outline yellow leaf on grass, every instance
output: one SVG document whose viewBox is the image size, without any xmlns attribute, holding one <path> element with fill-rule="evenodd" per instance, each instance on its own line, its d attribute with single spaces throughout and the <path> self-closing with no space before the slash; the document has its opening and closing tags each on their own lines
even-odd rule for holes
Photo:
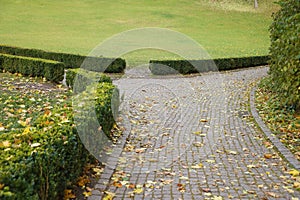
<svg viewBox="0 0 300 200">
<path fill-rule="evenodd" d="M 0 143 L 0 147 L 6 147 L 6 148 L 11 146 L 11 145 L 10 141 L 6 140 L 7 141 L 2 141 L 2 143 Z"/>
<path fill-rule="evenodd" d="M 298 170 L 294 169 L 293 169 L 288 172 L 288 173 L 293 176 L 299 176 L 300 172 Z"/>
<path fill-rule="evenodd" d="M 5 129 L 5 128 L 1 122 L 0 124 L 0 131 L 4 131 Z"/>
<path fill-rule="evenodd" d="M 23 133 L 21 134 L 25 135 L 29 133 L 30 133 L 30 127 L 26 127 L 23 131 Z"/>
<path fill-rule="evenodd" d="M 21 120 L 19 120 L 18 123 L 24 127 L 26 126 L 26 122 Z"/>
<path fill-rule="evenodd" d="M 42 144 L 39 143 L 34 143 L 29 146 L 32 148 L 38 147 Z"/>
</svg>

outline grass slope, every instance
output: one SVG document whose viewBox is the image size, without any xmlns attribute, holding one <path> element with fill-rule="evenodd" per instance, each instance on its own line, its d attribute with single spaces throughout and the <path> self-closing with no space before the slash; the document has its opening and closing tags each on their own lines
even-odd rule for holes
<svg viewBox="0 0 300 200">
<path fill-rule="evenodd" d="M 181 32 L 199 42 L 209 53 L 213 57 L 224 57 L 267 54 L 269 44 L 268 27 L 271 22 L 270 9 L 266 9 L 269 5 L 263 5 L 256 11 L 251 4 L 241 3 L 236 3 L 237 0 L 214 1 L 210 0 L 167 0 L 163 1 L 141 0 L 118 0 L 112 1 L 80 0 L 67 0 L 63 1 L 55 0 L 50 1 L 36 0 L 0 0 L 0 43 L 4 44 L 63 52 L 87 54 L 101 42 L 115 34 L 131 29 L 146 27 L 161 27 Z M 171 58 L 175 55 L 158 52 L 147 51 L 135 52 L 124 57 L 134 60 L 165 57 Z"/>
</svg>

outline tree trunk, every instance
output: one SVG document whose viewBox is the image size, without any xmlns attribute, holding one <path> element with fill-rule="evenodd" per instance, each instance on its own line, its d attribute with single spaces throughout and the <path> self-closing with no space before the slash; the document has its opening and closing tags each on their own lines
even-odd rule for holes
<svg viewBox="0 0 300 200">
<path fill-rule="evenodd" d="M 258 7 L 258 0 L 254 0 L 254 8 L 257 9 Z"/>
</svg>

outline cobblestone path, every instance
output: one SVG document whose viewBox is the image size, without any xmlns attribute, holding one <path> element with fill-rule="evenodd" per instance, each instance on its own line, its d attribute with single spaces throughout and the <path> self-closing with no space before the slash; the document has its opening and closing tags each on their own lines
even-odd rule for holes
<svg viewBox="0 0 300 200">
<path fill-rule="evenodd" d="M 124 97 L 121 106 L 121 125 L 125 127 L 124 134 L 122 140 L 107 162 L 106 167 L 89 200 L 115 197 L 113 199 L 223 199 L 298 199 L 300 192 L 293 190 L 293 178 L 287 173 L 288 167 L 286 162 L 281 159 L 254 123 L 249 111 L 249 92 L 257 80 L 266 75 L 268 70 L 265 66 L 249 69 L 218 73 L 207 73 L 200 76 L 184 77 L 153 77 L 144 72 L 132 74 L 115 81 Z"/>
</svg>

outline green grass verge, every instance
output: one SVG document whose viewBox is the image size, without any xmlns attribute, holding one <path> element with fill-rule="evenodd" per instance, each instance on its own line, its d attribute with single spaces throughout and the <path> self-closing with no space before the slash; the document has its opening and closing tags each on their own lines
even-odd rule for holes
<svg viewBox="0 0 300 200">
<path fill-rule="evenodd" d="M 117 33 L 135 28 L 148 27 L 160 27 L 178 31 L 194 39 L 204 47 L 213 58 L 226 57 L 236 57 L 268 54 L 269 40 L 268 28 L 271 22 L 270 13 L 275 9 L 271 0 L 261 3 L 259 9 L 255 10 L 251 3 L 244 3 L 233 1 L 211 1 L 205 0 L 195 1 L 185 0 L 181 1 L 169 0 L 161 2 L 144 0 L 122 1 L 97 1 L 93 0 L 83 1 L 61 1 L 55 0 L 51 1 L 33 0 L 29 2 L 24 0 L 17 1 L 1 0 L 0 25 L 0 40 L 2 44 L 62 52 L 67 52 L 86 55 L 101 42 Z M 165 57 L 169 59 L 174 59 L 174 55 L 151 50 L 146 51 L 134 52 L 123 57 L 130 61 L 143 60 L 156 59 L 161 59 Z"/>
</svg>

